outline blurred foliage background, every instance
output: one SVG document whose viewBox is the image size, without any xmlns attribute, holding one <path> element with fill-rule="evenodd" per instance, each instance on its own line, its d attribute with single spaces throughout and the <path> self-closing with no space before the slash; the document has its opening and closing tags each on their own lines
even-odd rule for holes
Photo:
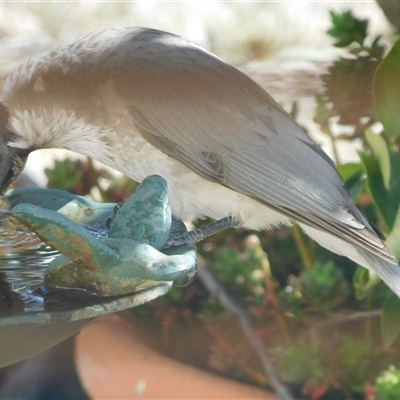
<svg viewBox="0 0 400 400">
<path fill-rule="evenodd" d="M 227 231 L 206 240 L 197 247 L 199 255 L 237 302 L 248 311 L 268 352 L 278 369 L 281 378 L 299 399 L 400 399 L 400 300 L 374 275 L 348 260 L 324 250 L 295 228 L 257 234 L 239 229 Z M 399 145 L 400 141 L 400 43 L 397 39 L 399 2 L 392 2 L 391 7 L 397 6 L 397 13 L 382 6 L 393 27 L 390 34 L 372 29 L 370 20 L 348 10 L 325 12 L 331 23 L 325 38 L 333 40 L 334 61 L 327 62 L 324 73 L 314 73 L 315 81 L 306 88 L 312 95 L 313 126 L 318 128 L 320 143 L 326 143 L 357 205 L 387 236 L 387 243 L 400 259 L 400 180 L 398 172 L 400 167 Z M 134 323 L 143 333 L 143 337 L 161 352 L 216 373 L 263 387 L 271 387 L 268 379 L 263 373 L 257 356 L 243 333 L 235 316 L 226 311 L 196 279 L 189 287 L 173 289 L 165 296 L 131 312 Z M 87 159 L 76 160 L 65 159 L 46 169 L 47 185 L 106 201 L 124 201 L 136 187 L 136 183 L 124 177 L 116 175 Z M 267 77 L 245 62 L 264 58 L 275 51 L 275 44 L 255 35 L 242 42 L 210 35 L 211 50 L 235 63 L 263 84 Z M 301 103 L 288 104 L 287 99 L 297 96 L 287 96 L 284 105 L 292 110 L 293 117 L 303 123 Z M 342 149 L 352 148 L 352 157 L 344 157 Z M 260 7 L 260 21 L 268 22 Z M 279 87 L 270 91 L 279 98 Z M 49 20 L 48 32 L 56 31 Z M 210 221 L 196 221 L 197 227 Z M 243 22 L 239 20 L 235 35 Z M 198 43 L 203 40 L 198 30 Z"/>
</svg>

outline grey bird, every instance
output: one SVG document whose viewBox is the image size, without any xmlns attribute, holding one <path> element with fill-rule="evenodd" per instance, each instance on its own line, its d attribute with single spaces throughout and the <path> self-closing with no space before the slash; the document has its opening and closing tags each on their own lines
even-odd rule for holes
<svg viewBox="0 0 400 400">
<path fill-rule="evenodd" d="M 377 273 L 396 294 L 400 297 L 400 268 L 390 249 L 381 241 L 382 237 L 355 206 L 333 162 L 274 100 L 268 93 L 246 75 L 206 50 L 176 35 L 147 28 L 116 28 L 89 34 L 76 42 L 26 62 L 7 78 L 1 102 L 0 119 L 0 183 L 2 192 L 22 169 L 29 152 L 43 148 L 68 149 L 93 158 L 141 182 L 147 175 L 158 174 L 165 178 L 171 191 L 170 204 L 173 214 L 182 220 L 203 216 L 219 219 L 230 216 L 247 228 L 258 230 L 298 223 L 303 231 L 329 250 L 345 256 Z"/>
</svg>

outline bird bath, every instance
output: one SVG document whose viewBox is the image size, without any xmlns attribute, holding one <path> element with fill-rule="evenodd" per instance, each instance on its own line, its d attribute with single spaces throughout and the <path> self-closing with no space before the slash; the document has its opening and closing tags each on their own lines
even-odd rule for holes
<svg viewBox="0 0 400 400">
<path fill-rule="evenodd" d="M 43 292 L 42 288 L 32 290 L 28 287 L 13 291 L 6 291 L 6 299 L 2 288 L 0 293 L 1 301 L 7 303 L 8 309 L 2 311 L 0 318 L 0 368 L 21 361 L 52 347 L 70 336 L 76 334 L 95 319 L 104 315 L 135 307 L 165 294 L 171 287 L 173 283 L 161 282 L 131 295 L 112 297 L 100 297 L 92 295 L 84 291 L 79 291 L 71 289 L 59 292 Z"/>
<path fill-rule="evenodd" d="M 171 220 L 171 215 L 168 205 L 168 190 L 163 179 L 155 176 L 146 179 L 120 209 L 118 213 L 114 212 L 115 204 L 96 203 L 64 192 L 41 189 L 16 190 L 5 196 L 5 200 L 12 213 L 4 213 L 0 219 L 0 368 L 30 357 L 55 345 L 68 337 L 77 333 L 95 319 L 103 315 L 135 307 L 165 294 L 172 286 L 175 279 L 185 278 L 190 279 L 195 272 L 195 254 L 193 249 L 187 246 L 173 249 L 161 250 L 170 236 L 184 231 L 183 224 Z M 42 242 L 36 234 L 54 248 L 63 251 L 62 255 Z"/>
</svg>

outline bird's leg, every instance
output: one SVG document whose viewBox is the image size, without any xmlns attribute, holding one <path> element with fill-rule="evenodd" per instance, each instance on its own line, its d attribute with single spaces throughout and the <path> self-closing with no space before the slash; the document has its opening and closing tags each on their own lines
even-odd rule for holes
<svg viewBox="0 0 400 400">
<path fill-rule="evenodd" d="M 226 229 L 239 227 L 243 223 L 231 216 L 227 216 L 201 228 L 196 229 L 192 231 L 179 235 L 173 237 L 168 240 L 165 246 L 165 248 L 177 246 L 188 245 L 192 245 L 197 243 L 208 237 Z"/>
</svg>

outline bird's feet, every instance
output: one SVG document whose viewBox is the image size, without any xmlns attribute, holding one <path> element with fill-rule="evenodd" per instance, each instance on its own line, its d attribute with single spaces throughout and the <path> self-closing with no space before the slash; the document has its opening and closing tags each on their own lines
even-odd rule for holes
<svg viewBox="0 0 400 400">
<path fill-rule="evenodd" d="M 227 216 L 210 224 L 205 226 L 183 234 L 170 237 L 166 243 L 165 248 L 187 245 L 193 245 L 201 241 L 206 238 L 219 232 L 231 228 L 236 228 L 241 226 L 242 222 L 238 220 L 231 216 Z"/>
</svg>

